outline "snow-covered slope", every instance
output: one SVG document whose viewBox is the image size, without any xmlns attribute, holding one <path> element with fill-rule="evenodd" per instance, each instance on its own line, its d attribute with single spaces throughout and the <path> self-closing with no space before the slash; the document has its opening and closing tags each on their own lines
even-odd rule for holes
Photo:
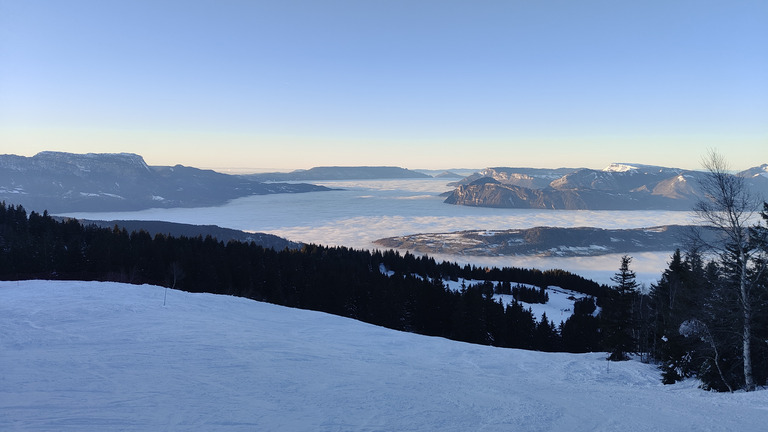
<svg viewBox="0 0 768 432">
<path fill-rule="evenodd" d="M 545 304 L 520 301 L 523 307 L 532 311 L 534 318 L 538 321 L 542 319 L 542 314 L 546 314 L 547 318 L 557 326 L 566 321 L 572 316 L 575 300 L 587 297 L 587 295 L 555 286 L 547 286 L 546 290 L 550 300 Z M 443 281 L 450 290 L 458 291 L 462 289 L 462 283 L 466 286 L 482 283 L 484 281 L 476 280 L 463 280 L 456 281 Z M 502 302 L 505 306 L 515 301 L 514 296 L 505 294 L 494 294 L 494 300 Z M 514 284 L 517 285 L 538 289 L 538 287 L 530 284 Z"/>
<path fill-rule="evenodd" d="M 636 362 L 607 363 L 604 354 L 551 354 L 471 345 L 388 330 L 321 313 L 297 310 L 230 297 L 169 291 L 164 307 L 164 288 L 109 283 L 29 281 L 0 283 L 0 430 L 7 431 L 437 431 L 652 431 L 736 431 L 761 430 L 768 421 L 768 392 L 717 394 L 698 390 L 690 383 L 662 387 L 655 367 Z"/>
</svg>

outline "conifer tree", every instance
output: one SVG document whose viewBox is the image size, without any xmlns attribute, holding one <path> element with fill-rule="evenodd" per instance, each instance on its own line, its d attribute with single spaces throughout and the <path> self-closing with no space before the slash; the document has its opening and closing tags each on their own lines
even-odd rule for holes
<svg viewBox="0 0 768 432">
<path fill-rule="evenodd" d="M 594 299 L 590 297 L 585 297 L 574 302 L 573 315 L 564 322 L 561 326 L 560 332 L 562 340 L 562 346 L 564 351 L 577 353 L 599 351 L 600 347 L 600 323 L 599 318 L 593 315 L 596 309 Z"/>
<path fill-rule="evenodd" d="M 623 255 L 619 271 L 611 279 L 615 284 L 609 292 L 603 312 L 603 329 L 605 333 L 604 342 L 605 347 L 610 353 L 609 360 L 620 361 L 628 359 L 628 353 L 633 352 L 635 347 L 633 307 L 633 302 L 639 285 L 636 281 L 636 274 L 629 268 L 631 257 Z"/>
<path fill-rule="evenodd" d="M 679 249 L 673 253 L 667 269 L 663 273 L 660 280 L 651 286 L 650 299 L 651 299 L 653 338 L 651 352 L 654 359 L 660 360 L 664 384 L 671 384 L 692 374 L 695 368 L 692 356 L 695 351 L 695 342 L 680 335 L 679 327 L 686 320 L 701 316 L 699 305 L 707 295 L 703 278 L 702 262 L 697 252 L 691 250 L 684 258 Z"/>
</svg>

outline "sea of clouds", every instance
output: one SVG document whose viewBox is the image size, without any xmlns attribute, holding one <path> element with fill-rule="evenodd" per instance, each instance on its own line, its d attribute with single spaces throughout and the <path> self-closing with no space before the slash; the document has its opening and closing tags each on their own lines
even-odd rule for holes
<svg viewBox="0 0 768 432">
<path fill-rule="evenodd" d="M 380 238 L 418 233 L 442 233 L 455 231 L 485 229 L 494 230 L 530 228 L 537 226 L 569 227 L 634 228 L 673 224 L 687 224 L 695 222 L 691 213 L 676 211 L 597 211 L 502 209 L 447 205 L 439 194 L 453 189 L 445 179 L 405 180 L 328 181 L 319 183 L 335 190 L 326 192 L 251 196 L 234 200 L 217 207 L 160 209 L 151 209 L 135 212 L 69 213 L 65 216 L 88 219 L 118 220 L 122 219 L 155 220 L 195 224 L 209 224 L 246 231 L 271 233 L 296 241 L 328 245 L 340 245 L 364 249 L 376 249 L 373 241 Z M 534 267 L 542 269 L 559 268 L 575 272 L 607 284 L 620 265 L 620 255 L 564 258 L 550 257 L 476 257 L 435 255 L 436 258 L 482 266 Z M 672 251 L 633 254 L 632 269 L 637 272 L 639 280 L 647 285 L 657 280 L 665 267 Z"/>
</svg>

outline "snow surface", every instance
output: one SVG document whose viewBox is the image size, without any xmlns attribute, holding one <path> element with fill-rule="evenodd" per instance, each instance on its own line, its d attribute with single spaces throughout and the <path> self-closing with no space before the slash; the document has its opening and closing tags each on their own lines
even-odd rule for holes
<svg viewBox="0 0 768 432">
<path fill-rule="evenodd" d="M 168 291 L 164 307 L 164 288 L 93 282 L 21 281 L 0 283 L 0 431 L 551 431 L 761 431 L 768 422 L 768 392 L 718 394 L 698 390 L 693 382 L 663 387 L 656 367 L 635 361 L 608 363 L 605 354 L 553 354 L 479 346 L 389 330 L 317 312 L 297 310 L 231 297 Z"/>
<path fill-rule="evenodd" d="M 626 172 L 639 169 L 634 165 L 627 164 L 621 163 L 612 163 L 607 167 L 602 170 L 608 172 Z"/>
<path fill-rule="evenodd" d="M 554 286 L 547 286 L 546 291 L 550 300 L 546 304 L 536 303 L 530 303 L 519 301 L 523 308 L 531 310 L 536 320 L 540 321 L 543 314 L 546 314 L 548 320 L 553 321 L 556 326 L 566 321 L 573 315 L 574 301 L 588 296 L 584 294 Z M 466 286 L 480 284 L 484 282 L 480 280 L 471 280 L 461 279 L 457 281 L 446 280 L 442 282 L 452 291 L 460 291 L 463 283 Z M 505 306 L 515 301 L 514 296 L 506 294 L 493 294 L 494 301 L 501 301 Z M 512 288 L 519 285 L 525 287 L 538 289 L 539 287 L 529 284 L 512 283 Z M 499 281 L 491 281 L 495 284 Z"/>
<path fill-rule="evenodd" d="M 620 173 L 633 172 L 639 172 L 640 170 L 651 171 L 660 171 L 673 169 L 654 165 L 640 164 L 617 163 L 613 163 L 601 171 L 608 172 L 615 172 Z"/>
</svg>

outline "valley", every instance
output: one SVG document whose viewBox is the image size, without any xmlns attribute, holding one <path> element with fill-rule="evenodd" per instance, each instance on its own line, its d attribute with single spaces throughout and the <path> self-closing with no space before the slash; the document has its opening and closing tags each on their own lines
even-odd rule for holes
<svg viewBox="0 0 768 432">
<path fill-rule="evenodd" d="M 213 225 L 249 232 L 261 232 L 280 236 L 292 241 L 374 250 L 383 247 L 374 243 L 377 239 L 421 233 L 434 233 L 473 230 L 493 230 L 526 229 L 542 226 L 573 228 L 589 226 L 610 229 L 644 228 L 668 224 L 687 225 L 691 223 L 691 213 L 679 211 L 580 211 L 525 209 L 504 209 L 445 205 L 440 194 L 450 189 L 449 179 L 426 178 L 402 180 L 356 180 L 318 182 L 331 190 L 319 193 L 262 195 L 239 198 L 219 206 L 192 208 L 158 208 L 129 212 L 73 212 L 60 215 L 82 219 L 117 220 L 158 220 L 197 225 Z M 608 284 L 620 261 L 620 253 L 589 257 L 574 256 L 570 257 L 522 255 L 516 256 L 465 256 L 446 253 L 429 253 L 437 259 L 487 266 L 514 266 L 546 269 L 558 267 Z M 670 250 L 636 253 L 633 265 L 640 280 L 649 284 L 657 280 L 671 254 Z"/>
</svg>

